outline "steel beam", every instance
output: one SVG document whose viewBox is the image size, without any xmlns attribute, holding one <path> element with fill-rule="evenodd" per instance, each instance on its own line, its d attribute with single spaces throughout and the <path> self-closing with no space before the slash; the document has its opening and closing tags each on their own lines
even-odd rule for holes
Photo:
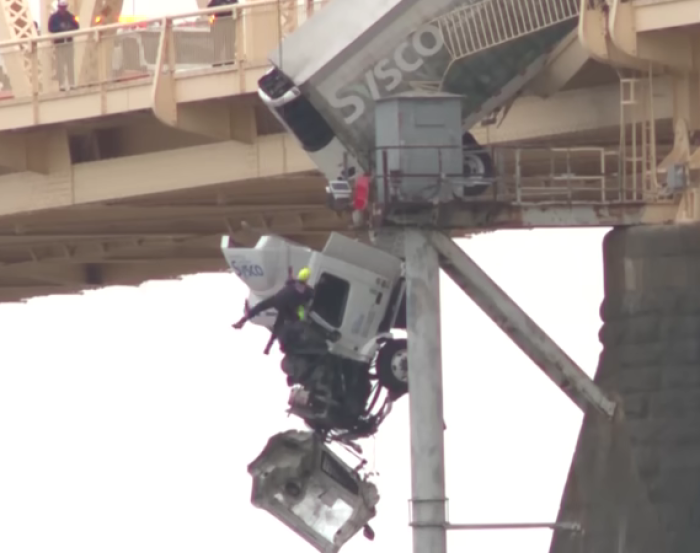
<svg viewBox="0 0 700 553">
<path fill-rule="evenodd" d="M 634 29 L 639 33 L 664 30 L 671 30 L 678 33 L 681 27 L 697 24 L 699 8 L 697 0 L 671 0 L 669 1 L 639 1 L 631 2 L 634 13 L 633 19 L 630 23 L 634 25 Z"/>
<path fill-rule="evenodd" d="M 151 280 L 175 279 L 185 275 L 203 273 L 210 273 L 226 271 L 229 269 L 222 257 L 213 257 L 208 259 L 190 259 L 169 261 L 165 260 L 148 263 L 132 263 L 101 264 L 101 272 L 105 286 L 118 285 L 134 285 Z"/>
<path fill-rule="evenodd" d="M 440 266 L 464 292 L 468 295 L 551 380 L 580 408 L 584 411 L 589 407 L 593 407 L 604 415 L 611 418 L 615 412 L 616 404 L 608 398 L 604 394 L 592 380 L 466 253 L 449 238 L 443 234 L 436 232 L 430 234 L 430 242 L 437 251 L 440 259 Z"/>
<path fill-rule="evenodd" d="M 174 82 L 171 77 L 165 78 L 158 74 L 158 80 L 154 84 L 154 102 L 152 110 L 161 123 L 180 130 L 201 136 L 218 140 L 232 140 L 251 145 L 255 143 L 258 135 L 254 103 L 241 100 L 229 105 L 223 102 L 217 102 L 178 104 L 174 95 Z M 164 34 L 163 39 L 168 38 Z"/>
<path fill-rule="evenodd" d="M 53 270 L 57 267 L 66 267 L 94 263 L 101 263 L 108 259 L 125 262 L 131 259 L 151 259 L 155 262 L 161 259 L 180 259 L 184 263 L 202 261 L 207 262 L 218 258 L 216 254 L 218 247 L 217 243 L 209 239 L 196 238 L 188 241 L 173 242 L 165 239 L 141 243 L 125 241 L 118 243 L 100 243 L 67 245 L 48 255 L 33 255 L 33 250 L 28 248 L 26 256 L 32 260 L 0 264 L 0 279 L 6 278 L 25 277 L 35 272 L 40 274 L 48 270 Z"/>
<path fill-rule="evenodd" d="M 288 202 L 288 204 L 236 204 L 215 206 L 197 205 L 197 201 L 203 203 L 210 198 L 205 197 L 204 201 L 199 198 L 192 199 L 192 205 L 152 206 L 142 205 L 127 206 L 123 205 L 103 206 L 84 206 L 69 210 L 59 210 L 42 213 L 0 218 L 0 229 L 11 227 L 11 231 L 0 231 L 0 237 L 45 235 L 48 227 L 50 234 L 92 236 L 96 234 L 113 235 L 174 234 L 169 230 L 153 230 L 155 225 L 199 222 L 210 223 L 205 228 L 218 227 L 222 222 L 244 220 L 256 222 L 263 219 L 277 221 L 302 217 L 307 221 L 322 224 L 349 220 L 338 216 L 322 204 Z M 100 227 L 112 223 L 125 230 L 114 231 L 114 226 L 107 232 L 101 233 Z M 174 231 L 175 234 L 202 234 L 199 230 Z M 91 231 L 84 235 L 82 230 L 87 224 Z"/>
<path fill-rule="evenodd" d="M 32 82 L 32 69 L 35 65 L 36 57 L 32 57 L 30 45 L 25 44 L 8 47 L 3 47 L 0 51 L 2 58 L 4 69 L 7 73 L 11 84 L 13 96 L 18 99 L 31 96 L 33 91 Z M 28 0 L 0 0 L 0 42 L 12 41 L 36 37 L 37 33 Z"/>
<path fill-rule="evenodd" d="M 407 230 L 405 236 L 408 342 L 408 377 L 410 384 L 409 402 L 410 406 L 412 493 L 411 510 L 414 553 L 446 553 L 446 522 L 443 398 L 441 351 L 439 274 L 438 256 L 427 235 L 417 230 Z"/>
<path fill-rule="evenodd" d="M 547 60 L 547 55 L 543 54 L 534 60 L 500 89 L 497 94 L 487 99 L 479 109 L 467 117 L 463 122 L 463 126 L 464 130 L 468 130 L 479 122 L 485 119 L 495 119 L 501 122 L 512 106 L 517 96 L 544 68 Z"/>
<path fill-rule="evenodd" d="M 448 529 L 453 530 L 516 530 L 539 529 L 566 530 L 573 532 L 581 532 L 583 529 L 579 523 L 561 522 L 551 522 L 539 523 L 536 522 L 532 523 L 478 523 L 456 524 L 449 524 Z"/>
<path fill-rule="evenodd" d="M 67 295 L 81 294 L 87 290 L 97 288 L 93 286 L 84 285 L 72 287 L 57 285 L 38 285 L 36 286 L 22 286 L 0 287 L 0 303 L 23 303 L 30 299 L 40 296 Z"/>
<path fill-rule="evenodd" d="M 18 283 L 24 286 L 55 285 L 73 287 L 90 285 L 86 280 L 85 268 L 84 264 L 49 264 L 37 263 L 29 270 L 21 271 L 3 270 L 0 274 L 0 288 L 12 287 Z M 11 280 L 9 285 L 7 280 Z"/>
<path fill-rule="evenodd" d="M 588 51 L 591 58 L 601 63 L 617 67 L 641 71 L 648 71 L 648 63 L 631 56 L 620 50 L 611 39 L 608 24 L 611 19 L 607 3 L 582 2 L 582 10 L 580 14 L 578 27 L 579 39 L 584 47 Z"/>
<path fill-rule="evenodd" d="M 300 9 L 299 1 L 295 0 L 278 0 L 278 6 L 280 22 L 281 39 L 286 37 L 292 33 L 298 26 L 298 21 Z"/>
<path fill-rule="evenodd" d="M 48 35 L 48 21 L 52 11 L 53 0 L 41 0 L 40 5 L 40 16 L 39 20 L 40 34 L 43 35 Z"/>
<path fill-rule="evenodd" d="M 657 171 L 661 173 L 666 172 L 673 164 L 688 165 L 689 169 L 693 170 L 700 167 L 700 151 L 691 144 L 691 139 L 700 127 L 700 105 L 698 101 L 700 97 L 700 79 L 697 73 L 676 76 L 673 80 L 674 116 L 674 143 L 673 148 L 657 166 Z"/>
<path fill-rule="evenodd" d="M 99 45 L 95 40 L 94 35 L 87 35 L 79 37 L 76 41 L 80 46 L 75 49 L 75 57 L 76 77 L 79 85 L 86 85 L 95 84 L 106 75 L 99 75 L 100 64 L 97 58 L 102 57 L 105 67 L 111 67 L 112 52 L 114 45 L 114 37 L 117 31 L 113 30 L 101 32 Z M 123 0 L 81 0 L 79 14 L 79 21 L 81 28 L 110 25 L 118 23 L 122 8 Z"/>
<path fill-rule="evenodd" d="M 0 176 L 0 215 L 10 215 L 42 209 L 65 207 L 81 204 L 110 201 L 180 190 L 191 190 L 204 186 L 219 185 L 262 178 L 272 178 L 284 175 L 288 180 L 296 177 L 292 174 L 317 170 L 307 155 L 288 135 L 260 136 L 252 146 L 233 141 L 106 160 L 76 164 L 67 173 L 45 175 L 26 173 Z"/>
<path fill-rule="evenodd" d="M 6 133 L 0 133 L 0 166 L 18 173 L 26 172 L 46 176 L 53 173 L 54 182 L 70 172 L 71 162 L 68 133 L 66 128 L 57 127 L 26 132 Z M 17 178 L 16 173 L 12 173 L 8 178 Z"/>
<path fill-rule="evenodd" d="M 260 216 L 269 217 L 288 215 L 295 213 L 307 216 L 314 214 L 328 214 L 330 220 L 334 214 L 323 204 L 288 202 L 290 203 L 235 203 L 219 205 L 202 205 L 205 200 L 211 200 L 205 194 L 204 198 L 194 198 L 191 205 L 166 205 L 166 198 L 161 205 L 133 204 L 93 205 L 77 207 L 68 211 L 55 211 L 35 216 L 26 216 L 17 217 L 20 229 L 16 234 L 26 233 L 31 234 L 32 228 L 67 224 L 73 227 L 85 224 L 128 223 L 130 234 L 142 234 L 139 230 L 134 230 L 132 226 L 142 223 L 148 224 L 161 222 L 224 219 L 228 217 L 245 215 L 253 219 Z M 10 221 L 10 217 L 0 219 L 0 223 Z M 228 201 L 234 202 L 237 198 L 233 196 Z M 121 234 L 110 232 L 106 234 Z"/>
<path fill-rule="evenodd" d="M 644 33 L 636 26 L 638 13 L 647 9 L 642 4 L 620 0 L 609 0 L 608 35 L 613 45 L 624 54 L 641 62 L 680 72 L 688 72 L 693 70 L 696 63 L 694 57 L 694 38 L 689 33 L 681 32 L 672 24 L 677 22 L 656 14 L 657 21 L 671 23 L 670 27 L 655 28 L 653 33 Z M 691 12 L 694 8 L 693 16 L 689 16 L 687 11 L 681 9 L 682 15 L 692 18 L 682 22 L 687 25 L 697 21 L 698 1 L 662 2 L 664 14 L 674 13 L 678 11 L 678 6 L 691 4 Z"/>
<path fill-rule="evenodd" d="M 545 98 L 534 96 L 524 96 L 516 99 L 504 119 L 496 124 L 485 126 L 474 126 L 470 131 L 478 143 L 491 145 L 517 142 L 549 140 L 563 136 L 615 129 L 619 126 L 620 116 L 620 87 L 618 82 L 613 85 L 593 87 L 564 91 Z M 656 121 L 671 120 L 673 116 L 673 79 L 669 77 L 659 77 L 654 79 L 654 97 L 653 116 Z M 566 71 L 562 69 L 559 77 L 566 75 Z"/>
<path fill-rule="evenodd" d="M 590 59 L 589 53 L 578 39 L 578 30 L 574 29 L 548 56 L 545 68 L 532 81 L 527 87 L 528 92 L 544 97 L 548 97 L 559 91 L 570 82 Z"/>
<path fill-rule="evenodd" d="M 542 202 L 541 204 L 521 205 L 505 202 L 474 201 L 474 202 L 441 207 L 439 213 L 429 210 L 417 215 L 390 215 L 386 218 L 392 223 L 403 226 L 407 225 L 434 226 L 436 219 L 440 227 L 455 232 L 465 232 L 478 229 L 511 229 L 534 228 L 633 226 L 647 224 L 667 224 L 675 222 L 678 214 L 678 202 L 656 203 L 600 204 L 591 203 L 578 205 Z"/>
</svg>

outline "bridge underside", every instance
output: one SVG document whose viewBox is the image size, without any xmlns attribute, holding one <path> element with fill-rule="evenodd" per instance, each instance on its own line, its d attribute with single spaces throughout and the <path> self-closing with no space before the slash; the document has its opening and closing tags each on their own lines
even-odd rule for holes
<svg viewBox="0 0 700 553">
<path fill-rule="evenodd" d="M 349 221 L 326 208 L 325 183 L 305 153 L 286 135 L 253 94 L 215 102 L 213 107 L 191 105 L 193 111 L 227 113 L 228 131 L 217 124 L 208 131 L 207 122 L 184 130 L 163 125 L 148 110 L 114 118 L 100 118 L 0 135 L 0 302 L 15 301 L 42 295 L 69 293 L 111 285 L 135 285 L 148 280 L 225 269 L 219 250 L 219 236 L 229 234 L 249 245 L 262 233 L 276 233 L 320 249 L 330 231 L 350 232 Z M 528 96 L 517 100 L 503 122 L 473 129 L 482 144 L 505 145 L 532 144 L 544 147 L 565 144 L 610 147 L 619 142 L 619 130 L 612 123 L 619 118 L 619 85 L 599 68 L 592 72 L 600 77 L 593 89 L 567 88 L 547 98 Z M 669 95 L 661 93 L 657 113 L 660 142 L 658 153 L 661 159 L 673 147 Z M 533 150 L 523 155 L 523 174 L 549 174 L 552 157 Z M 600 156 L 593 155 L 575 162 L 577 172 L 600 173 Z M 524 118 L 523 113 L 555 109 L 578 119 L 560 117 Z M 505 226 L 527 226 L 519 210 L 507 210 Z M 600 106 L 605 106 L 604 117 L 595 119 Z M 557 161 L 557 171 L 563 171 L 563 157 Z"/>
<path fill-rule="evenodd" d="M 196 189 L 32 213 L 0 218 L 0 302 L 16 301 L 36 296 L 71 293 L 112 285 L 136 285 L 148 280 L 174 278 L 186 274 L 221 271 L 226 268 L 220 252 L 220 237 L 229 233 L 242 244 L 253 244 L 259 235 L 274 232 L 319 249 L 332 229 L 347 228 L 348 223 L 325 207 L 324 184 L 317 175 L 300 173 L 283 178 L 240 181 Z"/>
</svg>

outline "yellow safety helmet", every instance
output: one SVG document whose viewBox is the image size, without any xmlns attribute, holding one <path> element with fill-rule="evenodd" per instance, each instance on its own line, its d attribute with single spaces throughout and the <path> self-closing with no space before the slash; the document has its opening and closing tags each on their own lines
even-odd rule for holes
<svg viewBox="0 0 700 553">
<path fill-rule="evenodd" d="M 305 282 L 309 279 L 310 275 L 310 269 L 306 267 L 303 267 L 299 272 L 297 277 L 299 281 Z"/>
</svg>

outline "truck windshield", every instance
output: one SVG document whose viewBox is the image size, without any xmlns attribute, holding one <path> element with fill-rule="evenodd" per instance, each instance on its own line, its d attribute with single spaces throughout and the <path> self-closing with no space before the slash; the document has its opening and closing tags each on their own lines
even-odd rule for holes
<svg viewBox="0 0 700 553">
<path fill-rule="evenodd" d="M 322 273 L 314 288 L 314 292 L 313 311 L 320 317 L 330 325 L 335 328 L 340 328 L 342 324 L 350 289 L 350 285 L 348 281 L 328 273 Z"/>
</svg>

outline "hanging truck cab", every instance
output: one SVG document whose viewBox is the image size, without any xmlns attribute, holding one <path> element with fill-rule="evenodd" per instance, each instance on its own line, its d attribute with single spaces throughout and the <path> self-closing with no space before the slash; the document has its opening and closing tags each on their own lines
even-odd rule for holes
<svg viewBox="0 0 700 553">
<path fill-rule="evenodd" d="M 282 368 L 292 389 L 289 404 L 290 412 L 304 419 L 310 427 L 331 436 L 343 436 L 349 439 L 373 434 L 390 409 L 391 403 L 408 391 L 406 339 L 397 336 L 397 331 L 405 330 L 405 287 L 402 261 L 393 255 L 338 233 L 332 233 L 322 251 L 318 252 L 275 236 L 262 236 L 253 249 L 234 247 L 227 236 L 222 240 L 222 251 L 229 267 L 249 287 L 248 308 L 275 293 L 304 266 L 310 269 L 308 284 L 314 288 L 314 298 L 303 321 L 289 322 L 280 334 L 280 346 L 284 354 Z M 272 328 L 276 314 L 273 309 L 252 319 L 252 323 Z M 382 391 L 386 397 L 379 408 L 379 396 Z"/>
</svg>

